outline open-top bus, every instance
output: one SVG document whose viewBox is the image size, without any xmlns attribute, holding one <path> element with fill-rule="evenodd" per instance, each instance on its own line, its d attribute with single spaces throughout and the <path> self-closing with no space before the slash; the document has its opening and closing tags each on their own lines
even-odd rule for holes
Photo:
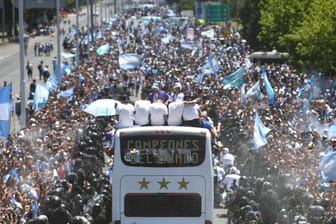
<svg viewBox="0 0 336 224">
<path fill-rule="evenodd" d="M 112 220 L 114 224 L 124 223 L 151 224 L 157 223 L 164 224 L 212 224 L 213 202 L 213 174 L 211 150 L 211 133 L 205 128 L 162 126 L 148 126 L 146 127 L 135 127 L 118 130 L 115 136 L 112 178 Z"/>
</svg>

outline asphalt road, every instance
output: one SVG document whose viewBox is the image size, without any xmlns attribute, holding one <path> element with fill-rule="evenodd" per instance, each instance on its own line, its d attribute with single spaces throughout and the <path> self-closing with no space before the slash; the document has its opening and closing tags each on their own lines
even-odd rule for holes
<svg viewBox="0 0 336 224">
<path fill-rule="evenodd" d="M 42 35 L 29 38 L 28 44 L 27 53 L 24 58 L 24 62 L 20 61 L 20 47 L 19 43 L 6 43 L 1 42 L 0 47 L 0 86 L 2 86 L 5 81 L 8 83 L 12 83 L 12 90 L 13 102 L 16 103 L 16 97 L 20 95 L 20 63 L 23 63 L 25 68 L 26 63 L 29 61 L 33 66 L 33 79 L 36 79 L 37 83 L 43 82 L 39 80 L 39 76 L 37 67 L 41 60 L 44 62 L 44 65 L 48 65 L 52 75 L 53 65 L 52 61 L 57 57 L 58 48 L 57 42 L 57 38 L 56 33 L 49 35 Z M 49 57 L 42 53 L 42 56 L 35 56 L 34 47 L 35 42 L 49 42 L 49 41 L 53 43 L 54 48 Z M 60 27 L 60 31 L 64 28 L 66 32 L 72 24 L 76 24 L 76 14 L 69 14 L 66 20 L 70 20 L 70 23 L 65 23 L 61 22 Z M 16 116 L 12 116 L 11 131 L 16 131 L 21 129 L 20 121 L 18 120 Z M 29 91 L 29 86 L 31 82 L 28 79 L 26 69 L 24 69 L 25 83 L 25 94 L 26 102 L 28 97 Z M 86 26 L 87 22 L 87 18 L 85 14 L 84 16 L 79 16 L 79 26 Z M 62 44 L 64 37 L 61 33 L 60 42 L 60 53 L 64 52 L 63 49 Z M 86 8 L 81 11 L 86 12 Z M 99 22 L 101 21 L 97 20 Z"/>
</svg>

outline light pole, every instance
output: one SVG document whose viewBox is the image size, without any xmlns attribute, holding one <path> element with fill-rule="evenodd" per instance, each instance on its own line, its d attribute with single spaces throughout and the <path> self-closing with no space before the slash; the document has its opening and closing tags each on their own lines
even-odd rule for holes
<svg viewBox="0 0 336 224">
<path fill-rule="evenodd" d="M 79 0 L 76 0 L 76 57 L 75 55 L 76 62 L 76 66 L 80 65 L 79 64 L 79 29 L 80 31 L 79 26 Z"/>
<path fill-rule="evenodd" d="M 13 31 L 12 35 L 14 39 L 15 37 L 15 30 L 16 26 L 15 15 L 15 7 L 14 0 L 12 2 L 12 24 L 13 28 L 12 33 Z"/>
<path fill-rule="evenodd" d="M 57 60 L 58 78 L 57 83 L 60 85 L 62 79 L 61 68 L 60 50 L 60 18 L 60 0 L 56 0 L 56 4 L 57 22 Z"/>
<path fill-rule="evenodd" d="M 20 90 L 21 106 L 20 104 L 21 114 L 21 129 L 26 128 L 26 102 L 25 85 L 24 66 L 24 27 L 23 8 L 23 0 L 19 0 L 18 4 L 19 10 L 19 31 L 20 39 L 19 37 L 20 43 Z M 13 6 L 14 8 L 14 3 Z"/>
</svg>

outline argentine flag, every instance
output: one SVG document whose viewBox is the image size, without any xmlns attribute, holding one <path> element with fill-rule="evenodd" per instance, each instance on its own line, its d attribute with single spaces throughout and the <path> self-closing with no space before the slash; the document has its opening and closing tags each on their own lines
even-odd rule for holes
<svg viewBox="0 0 336 224">
<path fill-rule="evenodd" d="M 265 126 L 262 122 L 258 114 L 258 112 L 257 111 L 255 116 L 254 133 L 254 145 L 256 149 L 258 149 L 263 146 L 267 144 L 267 140 L 266 136 L 271 130 L 271 129 Z"/>
<path fill-rule="evenodd" d="M 37 84 L 36 87 L 34 98 L 35 111 L 39 111 L 40 107 L 45 104 L 48 100 L 49 95 L 49 91 L 47 87 L 41 84 Z"/>
<path fill-rule="evenodd" d="M 110 45 L 109 44 L 105 44 L 97 48 L 96 53 L 99 55 L 104 55 L 108 53 L 110 48 Z"/>
<path fill-rule="evenodd" d="M 4 137 L 4 138 L 8 139 L 10 124 L 10 119 L 11 101 L 10 97 L 11 93 L 12 85 L 10 82 L 10 84 L 4 87 L 0 88 L 0 132 L 0 136 Z"/>
<path fill-rule="evenodd" d="M 119 67 L 122 69 L 126 70 L 130 70 L 135 68 L 141 64 L 141 56 L 135 53 L 126 53 L 124 54 L 120 54 L 119 57 Z"/>
</svg>

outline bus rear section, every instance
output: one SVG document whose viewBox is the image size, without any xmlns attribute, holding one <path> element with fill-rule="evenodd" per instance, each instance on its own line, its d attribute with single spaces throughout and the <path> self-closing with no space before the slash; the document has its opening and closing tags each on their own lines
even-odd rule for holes
<svg viewBox="0 0 336 224">
<path fill-rule="evenodd" d="M 211 136 L 207 129 L 200 128 L 182 127 L 162 126 L 158 127 L 136 127 L 118 130 L 115 139 L 115 149 L 112 176 L 112 215 L 113 223 L 164 224 L 197 224 L 212 223 L 213 199 L 213 174 L 211 154 Z"/>
</svg>

